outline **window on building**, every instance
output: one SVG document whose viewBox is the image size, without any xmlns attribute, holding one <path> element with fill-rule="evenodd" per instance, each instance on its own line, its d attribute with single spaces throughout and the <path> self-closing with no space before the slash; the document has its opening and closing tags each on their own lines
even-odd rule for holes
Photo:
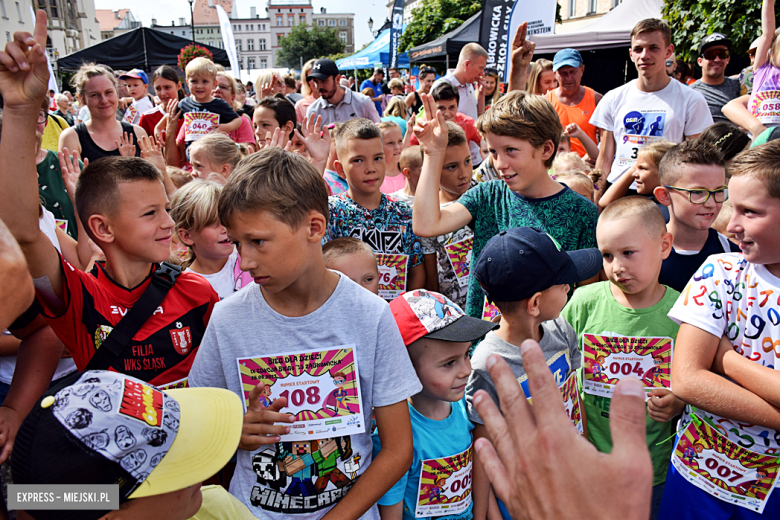
<svg viewBox="0 0 780 520">
<path fill-rule="evenodd" d="M 278 35 L 277 33 L 277 45 L 279 46 L 281 45 L 281 41 L 284 36 L 284 34 L 283 33 L 279 33 Z"/>
<path fill-rule="evenodd" d="M 569 0 L 568 17 L 571 18 L 575 17 L 576 13 L 576 0 Z"/>
<path fill-rule="evenodd" d="M 339 35 L 340 39 L 343 43 L 346 43 L 347 39 L 347 33 L 342 31 Z"/>
<path fill-rule="evenodd" d="M 328 26 L 331 27 L 335 27 L 336 25 L 336 24 L 335 20 L 331 19 L 329 19 L 328 22 Z"/>
<path fill-rule="evenodd" d="M 240 26 L 240 25 L 233 24 L 233 30 L 236 31 L 240 30 Z M 239 28 L 237 28 L 238 26 Z"/>
<path fill-rule="evenodd" d="M 339 26 L 346 26 L 346 20 L 344 19 L 340 19 L 339 22 Z"/>
<path fill-rule="evenodd" d="M 56 19 L 59 18 L 58 11 L 57 0 L 49 0 L 49 12 L 52 19 Z M 20 13 L 19 21 L 24 21 Z M 21 14 L 21 9 L 20 12 Z"/>
<path fill-rule="evenodd" d="M 295 17 L 292 15 L 288 14 L 287 23 L 288 26 L 290 27 L 294 26 Z"/>
<path fill-rule="evenodd" d="M 266 40 L 264 39 L 259 39 L 259 50 L 266 50 Z"/>
<path fill-rule="evenodd" d="M 588 14 L 592 14 L 596 13 L 597 7 L 597 0 L 589 0 L 588 3 Z"/>
<path fill-rule="evenodd" d="M 248 39 L 247 42 L 247 50 L 249 51 L 253 51 L 254 49 L 254 39 Z"/>
<path fill-rule="evenodd" d="M 20 23 L 24 23 L 24 20 L 22 14 L 21 6 L 19 2 L 16 2 L 16 7 L 18 16 L 18 20 Z"/>
<path fill-rule="evenodd" d="M 0 13 L 4 19 L 8 19 L 5 5 L 4 0 L 0 0 Z"/>
<path fill-rule="evenodd" d="M 282 27 L 284 24 L 284 19 L 283 15 L 277 14 L 276 17 L 276 23 L 277 27 Z"/>
<path fill-rule="evenodd" d="M 255 59 L 250 57 L 249 59 L 248 57 L 248 69 L 251 70 L 255 69 Z"/>
<path fill-rule="evenodd" d="M 300 14 L 299 17 L 299 25 L 303 25 L 306 24 L 306 15 L 304 14 Z"/>
<path fill-rule="evenodd" d="M 613 8 L 617 7 L 620 3 L 620 0 L 612 0 L 612 8 Z"/>
<path fill-rule="evenodd" d="M 266 24 L 261 24 L 262 26 L 261 30 L 265 31 L 266 29 Z"/>
<path fill-rule="evenodd" d="M 260 68 L 263 69 L 267 68 L 267 59 L 265 58 L 260 58 Z"/>
<path fill-rule="evenodd" d="M 325 20 L 321 19 L 319 20 L 318 21 L 318 26 L 323 27 L 327 24 L 326 23 Z"/>
<path fill-rule="evenodd" d="M 242 50 L 242 40 L 235 40 L 236 46 L 237 51 L 241 52 Z"/>
<path fill-rule="evenodd" d="M 8 31 L 6 31 L 6 34 L 7 42 L 10 42 L 11 40 L 11 33 Z"/>
</svg>

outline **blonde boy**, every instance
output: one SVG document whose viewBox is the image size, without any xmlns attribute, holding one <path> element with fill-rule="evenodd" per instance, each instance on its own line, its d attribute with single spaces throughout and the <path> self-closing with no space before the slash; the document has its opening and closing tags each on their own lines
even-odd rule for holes
<svg viewBox="0 0 780 520">
<path fill-rule="evenodd" d="M 673 146 L 662 158 L 658 168 L 661 185 L 654 189 L 654 194 L 659 203 L 668 206 L 670 215 L 668 230 L 673 236 L 673 247 L 668 258 L 663 262 L 659 282 L 682 292 L 691 277 L 710 255 L 739 251 L 738 246 L 712 228 L 728 195 L 725 174 L 725 163 L 718 149 L 712 145 L 697 139 Z"/>
<path fill-rule="evenodd" d="M 370 119 L 357 118 L 342 124 L 335 136 L 338 159 L 334 163 L 338 173 L 345 176 L 349 186 L 347 192 L 329 198 L 330 219 L 327 230 L 325 241 L 344 236 L 351 236 L 368 243 L 378 256 L 377 261 L 380 268 L 380 294 L 389 301 L 402 292 L 425 287 L 425 275 L 420 241 L 411 228 L 411 210 L 408 205 L 380 192 L 385 173 L 384 150 L 380 131 Z"/>
<path fill-rule="evenodd" d="M 774 141 L 739 154 L 729 168 L 731 175 L 729 190 L 733 213 L 727 229 L 735 234 L 742 253 L 725 253 L 709 257 L 693 277 L 668 315 L 681 325 L 672 368 L 672 389 L 689 404 L 681 424 L 688 428 L 697 428 L 697 421 L 691 422 L 694 410 L 700 421 L 725 426 L 717 435 L 725 450 L 734 444 L 751 450 L 738 453 L 731 468 L 769 453 L 773 463 L 780 448 L 780 375 L 776 352 L 776 343 L 780 337 L 777 298 L 780 274 L 780 238 L 776 232 L 780 214 L 780 141 Z M 667 478 L 668 485 L 660 512 L 676 518 L 752 518 L 760 516 L 754 511 L 734 504 L 755 505 L 755 497 L 738 491 L 743 500 L 726 502 L 731 495 L 717 496 L 698 489 L 677 469 L 681 462 L 675 453 Z M 754 482 L 768 495 L 763 510 L 763 518 L 777 518 L 780 514 L 780 494 L 768 479 L 746 474 L 736 479 L 747 488 Z"/>
<path fill-rule="evenodd" d="M 422 167 L 423 159 L 423 153 L 422 148 L 418 145 L 410 146 L 403 150 L 399 162 L 399 167 L 406 180 L 406 186 L 390 195 L 400 201 L 407 203 L 409 207 L 413 207 L 414 199 Z"/>
<path fill-rule="evenodd" d="M 257 518 L 314 520 L 320 518 L 379 519 L 375 503 L 408 468 L 412 457 L 412 435 L 406 399 L 421 389 L 388 304 L 342 275 L 326 269 L 320 245 L 327 228 L 328 208 L 326 188 L 319 173 L 304 157 L 270 146 L 246 158 L 227 181 L 219 201 L 219 215 L 241 256 L 241 269 L 249 271 L 256 282 L 223 301 L 213 318 L 190 374 L 191 386 L 229 388 L 245 401 L 244 427 L 230 490 Z M 293 390 L 288 404 L 281 372 L 266 380 L 254 379 L 244 367 L 270 363 L 279 366 L 294 356 L 311 364 L 311 369 L 296 376 L 306 377 L 305 407 L 298 406 Z M 369 429 L 372 407 L 385 449 L 372 461 L 372 443 Z M 316 427 L 310 413 L 297 413 L 311 407 L 333 417 L 329 402 L 339 415 L 354 414 Z M 267 383 L 270 387 L 272 404 L 266 408 L 260 402 Z M 363 433 L 338 433 L 353 424 Z M 257 334 L 259 322 L 269 325 Z M 295 437 L 280 437 L 293 432 L 303 432 Z"/>
<path fill-rule="evenodd" d="M 341 237 L 326 243 L 323 247 L 323 257 L 327 268 L 344 273 L 352 280 L 364 287 L 374 294 L 378 294 L 379 276 L 375 255 L 369 245 L 354 237 Z"/>
<path fill-rule="evenodd" d="M 212 94 L 216 84 L 217 68 L 213 61 L 200 57 L 189 62 L 185 68 L 186 80 L 191 94 L 178 104 L 184 118 L 184 124 L 176 140 L 184 142 L 188 145 L 192 142 L 215 130 L 227 133 L 240 129 L 241 120 L 233 108 L 220 98 L 215 98 Z"/>
<path fill-rule="evenodd" d="M 421 236 L 438 236 L 458 230 L 472 222 L 474 226 L 474 240 L 472 264 L 477 261 L 487 241 L 500 231 L 521 226 L 535 227 L 548 233 L 566 250 L 596 247 L 595 230 L 598 213 L 594 205 L 571 190 L 550 178 L 547 172 L 554 160 L 562 130 L 558 116 L 551 104 L 543 98 L 516 91 L 502 97 L 479 119 L 478 129 L 488 140 L 494 167 L 499 173 L 502 182 L 483 182 L 471 189 L 450 206 L 442 209 L 439 203 L 440 178 L 446 152 L 447 132 L 443 117 L 435 111 L 431 98 L 424 95 L 425 117 L 414 131 L 426 153 L 414 205 L 414 230 Z M 469 282 L 466 311 L 470 316 L 481 317 L 485 297 L 473 277 Z"/>
<path fill-rule="evenodd" d="M 599 336 L 642 338 L 668 338 L 674 341 L 679 327 L 665 315 L 679 296 L 678 292 L 659 283 L 658 278 L 662 262 L 671 251 L 672 236 L 667 232 L 662 215 L 654 203 L 644 197 L 635 196 L 621 198 L 608 206 L 600 216 L 597 229 L 598 244 L 603 258 L 603 267 L 609 280 L 578 289 L 561 314 L 575 330 L 584 355 L 586 339 L 591 342 L 600 342 Z M 672 445 L 671 437 L 673 433 L 670 420 L 682 411 L 683 403 L 667 389 L 654 389 L 650 393 L 647 409 L 647 440 L 654 467 L 653 505 L 651 518 L 655 518 L 663 491 L 663 485 Z M 586 393 L 583 400 L 588 423 L 588 438 L 601 452 L 609 452 L 612 447 L 608 416 L 611 399 Z M 616 363 L 603 363 L 604 376 L 611 379 L 623 377 L 609 368 Z M 587 334 L 595 337 L 583 338 Z"/>
</svg>

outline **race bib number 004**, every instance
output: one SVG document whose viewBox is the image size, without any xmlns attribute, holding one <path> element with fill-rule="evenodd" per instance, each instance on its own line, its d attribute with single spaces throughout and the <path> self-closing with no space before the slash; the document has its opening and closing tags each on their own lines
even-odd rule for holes
<svg viewBox="0 0 780 520">
<path fill-rule="evenodd" d="M 434 516 L 457 515 L 467 510 L 472 501 L 471 491 L 472 469 L 472 446 L 458 455 L 436 459 L 423 460 L 421 470 L 416 508 L 415 513 L 415 518 L 422 518 Z"/>
<path fill-rule="evenodd" d="M 583 334 L 583 351 L 584 357 L 583 386 L 585 393 L 598 396 L 611 398 L 614 387 L 623 377 L 632 376 L 639 378 L 647 391 L 659 388 L 672 389 L 670 376 L 673 350 L 673 339 L 666 337 L 632 337 Z"/>
<path fill-rule="evenodd" d="M 743 448 L 721 435 L 707 423 L 694 415 L 694 419 L 682 433 L 672 456 L 672 462 L 681 475 L 689 482 L 715 497 L 728 503 L 735 504 L 761 514 L 772 491 L 780 465 L 777 455 L 763 455 Z"/>
<path fill-rule="evenodd" d="M 390 300 L 394 299 L 406 290 L 408 258 L 409 255 L 376 253 L 376 258 L 379 275 L 379 296 L 386 300 Z"/>
<path fill-rule="evenodd" d="M 237 358 L 239 374 L 244 396 L 244 406 L 245 412 L 250 391 L 261 381 L 265 386 L 259 402 L 266 407 L 271 405 L 276 399 L 284 397 L 288 403 L 280 412 L 295 415 L 296 422 L 291 425 L 291 433 L 281 436 L 281 442 L 351 435 L 364 432 L 365 428 L 359 375 L 355 350 L 352 345 L 324 350 L 290 353 L 254 358 Z"/>
</svg>

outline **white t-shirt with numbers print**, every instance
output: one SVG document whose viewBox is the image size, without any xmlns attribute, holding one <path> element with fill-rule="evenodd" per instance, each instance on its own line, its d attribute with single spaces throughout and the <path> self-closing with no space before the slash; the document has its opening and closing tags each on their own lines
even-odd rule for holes
<svg viewBox="0 0 780 520">
<path fill-rule="evenodd" d="M 608 175 L 608 181 L 613 183 L 636 162 L 639 150 L 646 145 L 663 140 L 679 143 L 684 140 L 686 136 L 697 135 L 714 123 L 704 95 L 677 81 L 672 79 L 667 86 L 657 92 L 642 92 L 636 85 L 638 80 L 634 80 L 608 92 L 597 105 L 590 122 L 594 126 L 613 133 L 615 144 L 615 154 L 611 169 Z"/>
<path fill-rule="evenodd" d="M 679 323 L 687 323 L 719 337 L 725 335 L 743 356 L 765 366 L 780 370 L 780 279 L 771 274 L 764 265 L 748 263 L 741 253 L 726 253 L 710 256 L 694 275 L 667 316 Z M 757 453 L 780 453 L 780 432 L 766 427 L 741 423 L 698 409 L 697 414 L 716 426 L 717 431 L 736 444 Z M 690 406 L 686 406 L 685 422 L 689 422 Z"/>
</svg>

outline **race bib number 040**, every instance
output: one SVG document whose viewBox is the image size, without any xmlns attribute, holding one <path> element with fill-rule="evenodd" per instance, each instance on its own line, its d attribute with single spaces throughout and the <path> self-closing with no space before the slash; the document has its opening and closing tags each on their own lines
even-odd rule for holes
<svg viewBox="0 0 780 520">
<path fill-rule="evenodd" d="M 376 253 L 376 258 L 379 275 L 379 296 L 386 300 L 390 300 L 394 299 L 406 290 L 408 258 L 409 255 Z"/>
<path fill-rule="evenodd" d="M 656 388 L 672 389 L 670 376 L 673 350 L 673 339 L 666 337 L 632 337 L 583 334 L 584 369 L 583 374 L 583 386 L 585 393 L 598 396 L 611 398 L 614 387 L 623 377 L 632 376 L 640 378 L 647 392 Z"/>
<path fill-rule="evenodd" d="M 694 415 L 694 420 L 689 424 L 681 435 L 672 456 L 672 462 L 681 475 L 692 484 L 713 496 L 728 503 L 735 504 L 761 514 L 773 488 L 780 465 L 777 455 L 763 455 L 743 448 L 721 435 L 707 423 Z"/>
<path fill-rule="evenodd" d="M 294 414 L 297 420 L 291 427 L 291 432 L 281 437 L 282 442 L 351 435 L 364 432 L 365 428 L 359 376 L 355 350 L 351 345 L 319 351 L 295 352 L 255 358 L 237 358 L 239 374 L 244 396 L 244 406 L 245 412 L 250 391 L 261 381 L 265 386 L 259 402 L 264 406 L 270 406 L 276 399 L 284 397 L 288 403 L 280 412 Z"/>
<path fill-rule="evenodd" d="M 185 141 L 194 141 L 199 139 L 211 132 L 219 123 L 219 115 L 207 112 L 190 112 L 184 115 Z"/>
<path fill-rule="evenodd" d="M 418 496 L 415 512 L 415 518 L 421 518 L 434 516 L 455 515 L 467 510 L 472 501 L 471 491 L 472 469 L 472 446 L 458 455 L 436 459 L 423 460 L 422 463 Z"/>
</svg>

